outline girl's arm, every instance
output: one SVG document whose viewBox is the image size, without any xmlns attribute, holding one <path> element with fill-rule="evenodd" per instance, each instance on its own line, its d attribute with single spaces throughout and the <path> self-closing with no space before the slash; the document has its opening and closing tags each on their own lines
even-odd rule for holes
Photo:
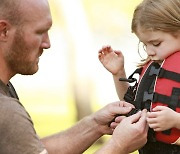
<svg viewBox="0 0 180 154">
<path fill-rule="evenodd" d="M 116 91 L 120 100 L 124 100 L 124 96 L 129 86 L 129 83 L 127 82 L 119 81 L 119 78 L 126 78 L 126 76 L 125 69 L 121 70 L 117 75 L 113 75 L 113 79 L 115 84 Z"/>
<path fill-rule="evenodd" d="M 119 80 L 120 76 L 122 78 L 126 78 L 126 75 L 124 67 L 124 57 L 121 51 L 115 51 L 109 46 L 105 46 L 107 47 L 103 47 L 99 52 L 99 53 L 98 57 L 100 61 L 107 70 L 111 73 L 112 73 L 116 89 L 116 91 L 120 100 L 123 100 L 124 95 L 126 92 L 128 88 L 129 84 L 126 82 L 120 82 Z"/>
</svg>

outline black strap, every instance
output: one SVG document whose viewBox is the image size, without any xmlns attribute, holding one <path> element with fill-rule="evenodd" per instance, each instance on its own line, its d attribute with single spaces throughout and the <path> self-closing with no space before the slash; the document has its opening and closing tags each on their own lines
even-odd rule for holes
<svg viewBox="0 0 180 154">
<path fill-rule="evenodd" d="M 169 107 L 173 109 L 174 110 L 177 108 L 175 107 L 180 107 L 180 88 L 173 88 L 171 98 L 169 105 Z"/>
<path fill-rule="evenodd" d="M 142 71 L 142 68 L 140 68 L 136 69 L 128 78 L 119 78 L 119 81 L 127 82 L 131 83 L 135 82 L 136 83 L 132 86 L 129 86 L 127 91 L 124 96 L 124 100 L 127 102 L 134 104 L 134 101 L 137 87 L 138 83 L 137 84 L 137 79 L 133 77 L 135 75 L 133 74 L 138 74 L 140 75 Z"/>
<path fill-rule="evenodd" d="M 177 108 L 175 107 L 180 107 L 180 88 L 173 88 L 171 96 L 168 96 L 157 93 L 154 93 L 153 102 L 160 102 L 164 104 L 167 104 L 171 109 L 175 110 Z"/>
<path fill-rule="evenodd" d="M 157 93 L 154 93 L 153 103 L 154 102 L 159 102 L 169 105 L 167 106 L 174 110 L 176 110 L 177 107 L 180 107 L 180 88 L 173 88 L 171 96 L 168 96 Z M 171 129 L 169 129 L 161 132 L 164 134 L 169 135 L 171 134 Z"/>
<path fill-rule="evenodd" d="M 136 81 L 137 83 L 137 79 L 132 77 L 135 75 L 133 74 L 139 74 L 140 75 L 142 71 L 142 68 L 140 68 L 136 69 L 128 78 L 119 78 L 119 81 L 123 81 L 127 82 L 132 83 Z"/>
<path fill-rule="evenodd" d="M 142 68 L 138 68 L 127 78 L 129 79 L 133 78 L 134 74 L 139 74 L 140 75 L 142 71 L 143 68 L 141 67 Z"/>
<path fill-rule="evenodd" d="M 133 86 L 129 86 L 127 92 L 125 94 L 123 99 L 127 102 L 128 102 L 134 105 L 135 93 L 136 89 L 135 91 L 136 86 L 137 85 Z"/>
<path fill-rule="evenodd" d="M 154 85 L 156 77 L 159 72 L 160 65 L 157 63 L 154 62 L 150 64 L 149 67 L 147 67 L 146 71 L 141 79 L 141 83 L 140 81 L 137 91 L 135 100 L 136 104 L 135 106 L 139 109 L 139 108 L 142 109 L 147 108 L 145 109 L 150 110 L 151 102 L 153 99 L 153 95 Z"/>
<path fill-rule="evenodd" d="M 180 82 L 180 74 L 175 72 L 169 71 L 163 68 L 161 68 L 158 76 L 160 78 L 164 78 L 179 82 Z"/>
</svg>

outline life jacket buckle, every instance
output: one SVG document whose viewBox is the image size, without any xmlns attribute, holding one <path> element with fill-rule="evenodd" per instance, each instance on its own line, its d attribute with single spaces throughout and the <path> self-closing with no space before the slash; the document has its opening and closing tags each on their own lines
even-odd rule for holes
<svg viewBox="0 0 180 154">
<path fill-rule="evenodd" d="M 151 68 L 149 72 L 150 77 L 151 76 L 154 75 L 158 76 L 160 70 L 159 66 L 157 69 L 155 66 L 151 66 Z"/>
<path fill-rule="evenodd" d="M 154 93 L 150 93 L 146 91 L 144 93 L 143 102 L 145 102 L 149 100 L 152 101 L 153 99 L 153 97 Z"/>
</svg>

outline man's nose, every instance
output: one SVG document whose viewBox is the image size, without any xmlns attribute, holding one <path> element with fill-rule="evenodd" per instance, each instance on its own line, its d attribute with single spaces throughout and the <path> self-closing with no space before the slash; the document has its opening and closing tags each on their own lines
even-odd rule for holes
<svg viewBox="0 0 180 154">
<path fill-rule="evenodd" d="M 42 44 L 42 48 L 44 49 L 48 49 L 52 46 L 51 45 L 48 33 L 44 36 Z"/>
</svg>

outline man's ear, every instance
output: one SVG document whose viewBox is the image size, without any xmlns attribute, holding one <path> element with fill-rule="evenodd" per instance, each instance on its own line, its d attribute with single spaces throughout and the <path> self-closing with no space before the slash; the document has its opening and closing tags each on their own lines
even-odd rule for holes
<svg viewBox="0 0 180 154">
<path fill-rule="evenodd" d="M 6 41 L 8 37 L 8 33 L 10 28 L 10 24 L 8 22 L 4 20 L 0 20 L 0 41 Z"/>
</svg>

